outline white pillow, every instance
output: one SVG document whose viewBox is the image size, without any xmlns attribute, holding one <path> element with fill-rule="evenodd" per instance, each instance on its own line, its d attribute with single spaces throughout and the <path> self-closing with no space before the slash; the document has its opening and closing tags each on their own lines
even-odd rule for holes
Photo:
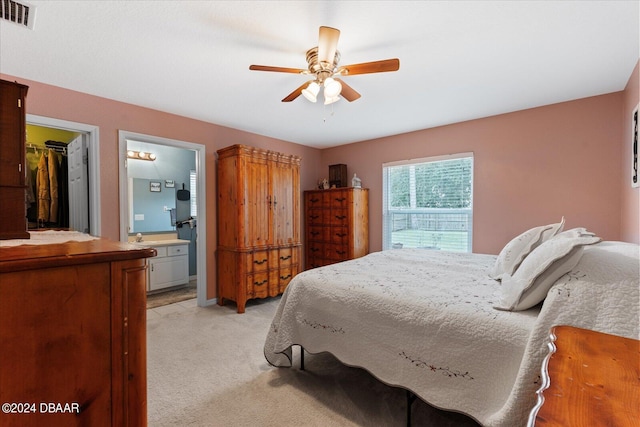
<svg viewBox="0 0 640 427">
<path fill-rule="evenodd" d="M 560 223 L 536 227 L 530 229 L 513 239 L 503 248 L 495 262 L 493 269 L 489 272 L 489 276 L 496 280 L 501 280 L 504 274 L 512 275 L 530 252 L 543 242 L 550 239 L 562 230 L 565 221 L 563 216 Z"/>
<path fill-rule="evenodd" d="M 562 232 L 565 224 L 565 219 L 563 215 L 560 222 L 555 224 L 551 225 L 551 229 L 547 230 L 544 231 L 541 238 L 541 242 L 539 243 L 542 243 L 550 239 L 558 234 Z"/>
<path fill-rule="evenodd" d="M 560 233 L 542 244 L 532 251 L 525 259 L 513 275 L 505 274 L 502 279 L 501 297 L 496 309 L 514 311 L 525 310 L 534 306 L 544 300 L 549 290 L 557 280 L 576 266 L 582 256 L 584 246 L 601 242 L 600 238 L 582 228 L 578 228 Z"/>
</svg>

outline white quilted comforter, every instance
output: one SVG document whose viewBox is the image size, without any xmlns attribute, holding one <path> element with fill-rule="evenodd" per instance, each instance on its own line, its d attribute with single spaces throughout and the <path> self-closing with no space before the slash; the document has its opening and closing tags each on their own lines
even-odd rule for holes
<svg viewBox="0 0 640 427">
<path fill-rule="evenodd" d="M 547 353 L 546 345 L 551 326 L 565 324 L 635 338 L 639 336 L 639 265 L 638 245 L 615 242 L 603 242 L 586 248 L 580 263 L 568 274 L 559 279 L 549 293 L 543 305 L 522 312 L 506 312 L 493 309 L 500 292 L 500 283 L 487 276 L 497 257 L 490 255 L 454 253 L 416 249 L 402 249 L 374 253 L 362 258 L 304 272 L 296 276 L 283 295 L 266 340 L 264 350 L 266 359 L 274 366 L 291 366 L 291 345 L 301 345 L 310 353 L 330 352 L 345 364 L 364 368 L 383 382 L 408 389 L 433 406 L 465 413 L 486 426 L 524 426 L 531 408 L 535 405 L 542 360 Z"/>
</svg>

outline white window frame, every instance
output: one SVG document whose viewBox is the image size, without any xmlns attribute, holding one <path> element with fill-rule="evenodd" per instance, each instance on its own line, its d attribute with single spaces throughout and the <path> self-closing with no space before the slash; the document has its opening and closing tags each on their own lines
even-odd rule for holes
<svg viewBox="0 0 640 427">
<path fill-rule="evenodd" d="M 475 161 L 473 151 L 453 154 L 412 159 L 384 163 L 382 164 L 383 188 L 383 210 L 382 214 L 383 218 L 382 222 L 383 245 L 382 250 L 392 249 L 392 227 L 388 224 L 390 212 L 394 211 L 389 207 L 388 180 L 388 172 L 390 167 L 410 165 L 416 165 L 426 163 L 465 158 L 471 158 L 472 162 L 471 182 L 472 190 L 471 208 L 464 209 L 468 216 L 469 229 L 467 235 L 467 244 L 468 252 L 472 252 L 473 244 L 473 194 Z M 435 211 L 442 213 L 449 213 L 458 212 L 462 209 L 433 209 L 421 208 L 421 213 L 429 213 Z M 403 213 L 419 213 L 409 210 L 403 210 Z"/>
</svg>

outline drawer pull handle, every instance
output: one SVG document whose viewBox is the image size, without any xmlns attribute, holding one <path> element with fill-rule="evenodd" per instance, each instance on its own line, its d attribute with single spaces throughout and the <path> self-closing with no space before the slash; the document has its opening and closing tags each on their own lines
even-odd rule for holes
<svg viewBox="0 0 640 427">
<path fill-rule="evenodd" d="M 334 199 L 338 202 L 342 202 L 346 200 L 347 199 L 343 197 L 341 198 L 336 198 Z"/>
<path fill-rule="evenodd" d="M 254 284 L 255 286 L 259 286 L 263 285 L 269 281 L 266 279 L 265 279 L 261 282 L 255 281 Z"/>
<path fill-rule="evenodd" d="M 310 234 L 315 237 L 316 236 L 320 235 L 321 233 L 317 231 L 311 231 Z"/>
<path fill-rule="evenodd" d="M 254 260 L 254 263 L 258 265 L 264 264 L 267 260 L 266 258 L 260 261 L 261 260 Z"/>
<path fill-rule="evenodd" d="M 335 218 L 341 220 L 348 218 L 344 215 L 336 215 Z"/>
<path fill-rule="evenodd" d="M 321 249 L 317 248 L 314 247 L 309 249 L 313 252 L 317 252 Z"/>
<path fill-rule="evenodd" d="M 342 255 L 346 254 L 346 251 L 342 251 L 336 250 L 336 253 L 340 255 Z"/>
<path fill-rule="evenodd" d="M 345 233 L 336 233 L 336 236 L 340 237 L 343 238 L 341 237 L 345 237 L 348 235 Z"/>
<path fill-rule="evenodd" d="M 311 214 L 310 219 L 314 220 L 319 218 L 321 216 L 317 215 L 312 215 Z"/>
<path fill-rule="evenodd" d="M 309 200 L 311 201 L 309 202 L 315 203 L 321 200 L 317 198 L 313 198 Z"/>
<path fill-rule="evenodd" d="M 285 260 L 287 260 L 291 258 L 291 255 L 287 255 L 289 256 L 280 256 L 280 259 L 284 261 Z"/>
<path fill-rule="evenodd" d="M 289 279 L 291 276 L 291 274 L 290 274 L 286 276 L 280 276 L 280 279 L 283 280 Z"/>
</svg>

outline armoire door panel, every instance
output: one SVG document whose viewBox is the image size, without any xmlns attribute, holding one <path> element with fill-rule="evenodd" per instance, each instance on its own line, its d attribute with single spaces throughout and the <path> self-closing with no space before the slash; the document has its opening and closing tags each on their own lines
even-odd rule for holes
<svg viewBox="0 0 640 427">
<path fill-rule="evenodd" d="M 272 242 L 271 229 L 269 221 L 264 220 L 269 217 L 271 196 L 269 191 L 269 187 L 265 184 L 269 182 L 269 168 L 267 164 L 263 162 L 247 160 L 246 173 L 246 189 L 244 200 L 246 212 L 245 217 L 245 224 L 246 230 L 244 234 L 244 247 L 263 246 L 267 245 Z"/>
<path fill-rule="evenodd" d="M 299 212 L 299 208 L 296 206 L 298 202 L 298 186 L 294 184 L 297 180 L 296 174 L 296 170 L 289 165 L 284 165 L 277 163 L 272 167 L 271 176 L 272 208 L 274 232 L 274 244 L 278 245 L 285 244 L 290 244 L 297 240 L 296 235 L 298 232 L 293 216 L 295 212 Z"/>
</svg>

